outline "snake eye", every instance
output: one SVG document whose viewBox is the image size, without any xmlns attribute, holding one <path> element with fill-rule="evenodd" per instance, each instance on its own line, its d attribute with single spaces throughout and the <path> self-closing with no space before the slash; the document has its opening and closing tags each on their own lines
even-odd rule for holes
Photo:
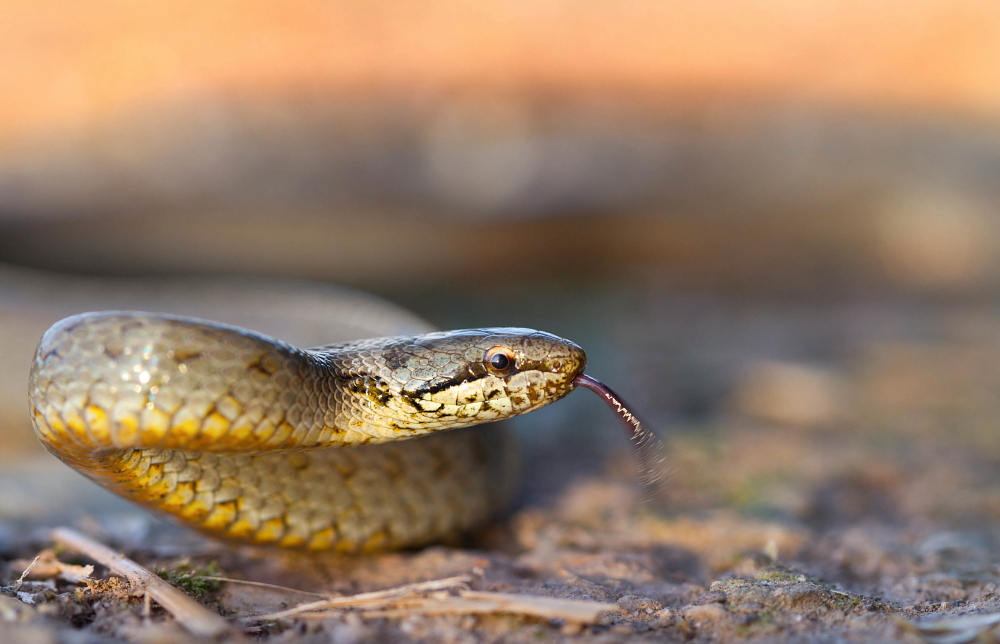
<svg viewBox="0 0 1000 644">
<path fill-rule="evenodd" d="M 499 346 L 490 349 L 485 353 L 484 360 L 486 366 L 489 371 L 495 375 L 506 375 L 513 371 L 516 364 L 515 356 L 511 350 L 505 347 Z"/>
</svg>

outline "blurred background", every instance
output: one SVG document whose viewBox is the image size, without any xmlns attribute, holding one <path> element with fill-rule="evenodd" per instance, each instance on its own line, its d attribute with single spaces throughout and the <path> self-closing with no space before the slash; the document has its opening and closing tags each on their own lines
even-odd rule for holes
<svg viewBox="0 0 1000 644">
<path fill-rule="evenodd" d="M 576 340 L 590 353 L 590 372 L 613 386 L 670 439 L 672 477 L 665 505 L 672 513 L 721 508 L 821 531 L 857 524 L 987 526 L 1000 517 L 998 413 L 1000 409 L 1000 5 L 991 0 L 756 2 L 570 1 L 330 3 L 323 0 L 141 3 L 6 0 L 0 9 L 0 461 L 6 488 L 0 514 L 11 520 L 34 516 L 46 482 L 32 473 L 52 460 L 37 447 L 26 412 L 26 377 L 33 347 L 49 324 L 76 311 L 110 308 L 154 309 L 227 320 L 308 345 L 328 341 L 323 320 L 345 306 L 337 284 L 380 295 L 442 328 L 506 325 L 538 327 Z M 529 468 L 528 498 L 545 500 L 573 477 L 631 475 L 615 418 L 590 396 L 578 394 L 519 423 L 532 459 L 570 463 L 566 468 Z M 353 295 L 363 330 L 392 332 L 387 304 Z"/>
</svg>

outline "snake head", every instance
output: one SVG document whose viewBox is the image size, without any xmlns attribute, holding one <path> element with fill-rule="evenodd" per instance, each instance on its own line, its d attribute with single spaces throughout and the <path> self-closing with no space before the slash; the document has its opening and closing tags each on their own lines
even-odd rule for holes
<svg viewBox="0 0 1000 644">
<path fill-rule="evenodd" d="M 377 351 L 367 350 L 364 360 L 371 372 L 388 385 L 381 400 L 368 400 L 367 409 L 377 408 L 383 422 L 398 430 L 413 430 L 416 434 L 499 420 L 528 412 L 556 401 L 574 390 L 574 378 L 583 372 L 587 361 L 584 351 L 574 343 L 550 334 L 529 329 L 504 327 L 435 333 L 383 342 Z"/>
</svg>

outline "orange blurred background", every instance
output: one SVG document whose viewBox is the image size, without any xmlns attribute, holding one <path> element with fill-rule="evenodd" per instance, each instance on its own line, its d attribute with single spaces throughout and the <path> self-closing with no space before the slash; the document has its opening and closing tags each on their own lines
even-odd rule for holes
<svg viewBox="0 0 1000 644">
<path fill-rule="evenodd" d="M 881 111 L 933 112 L 994 120 L 1000 107 L 1000 7 L 989 1 L 796 2 L 785 0 L 745 3 L 515 1 L 498 5 L 447 0 L 422 3 L 236 2 L 175 2 L 164 5 L 107 0 L 92 3 L 12 1 L 5 3 L 0 30 L 1 83 L 6 97 L 0 110 L 0 135 L 6 147 L 19 138 L 61 127 L 87 127 L 149 107 L 199 99 L 226 102 L 305 92 L 325 93 L 332 100 L 399 92 L 443 99 L 463 93 L 501 94 L 526 100 L 600 98 L 626 103 L 649 104 L 666 113 L 720 101 L 760 101 Z"/>
<path fill-rule="evenodd" d="M 86 3 L 10 1 L 0 13 L 0 260 L 36 267 L 102 274 L 246 273 L 310 277 L 387 290 L 400 283 L 446 282 L 482 258 L 476 240 L 505 235 L 513 219 L 519 226 L 504 255 L 514 276 L 563 275 L 569 265 L 552 258 L 579 257 L 573 268 L 594 274 L 659 275 L 679 284 L 811 290 L 830 280 L 853 287 L 877 282 L 946 290 L 991 285 L 998 278 L 995 180 L 1000 83 L 1000 6 L 989 1 L 865 2 L 515 2 L 498 5 L 441 0 L 427 3 L 232 2 L 151 4 L 104 0 Z"/>
</svg>

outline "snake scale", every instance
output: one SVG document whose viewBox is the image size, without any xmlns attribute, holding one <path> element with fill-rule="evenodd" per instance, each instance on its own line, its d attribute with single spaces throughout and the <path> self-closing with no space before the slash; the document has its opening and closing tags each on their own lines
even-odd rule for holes
<svg viewBox="0 0 1000 644">
<path fill-rule="evenodd" d="M 347 552 L 382 550 L 425 544 L 483 523 L 509 499 L 516 475 L 514 448 L 506 431 L 498 427 L 459 429 L 528 412 L 560 399 L 584 382 L 585 352 L 575 344 L 544 332 L 515 328 L 492 328 L 356 341 L 304 350 L 248 330 L 192 318 L 133 312 L 106 312 L 81 314 L 58 322 L 44 334 L 36 352 L 29 378 L 30 412 L 37 436 L 51 453 L 103 486 L 135 502 L 170 515 L 209 535 L 251 543 Z"/>
</svg>

